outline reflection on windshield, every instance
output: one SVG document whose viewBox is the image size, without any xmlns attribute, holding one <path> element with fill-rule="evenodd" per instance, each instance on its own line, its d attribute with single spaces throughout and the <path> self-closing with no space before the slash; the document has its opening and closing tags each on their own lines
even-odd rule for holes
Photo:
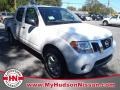
<svg viewBox="0 0 120 90">
<path fill-rule="evenodd" d="M 39 7 L 39 10 L 46 25 L 50 25 L 61 24 L 76 23 L 81 23 L 80 19 L 79 19 L 74 15 L 65 9 L 61 8 L 53 7 Z"/>
</svg>

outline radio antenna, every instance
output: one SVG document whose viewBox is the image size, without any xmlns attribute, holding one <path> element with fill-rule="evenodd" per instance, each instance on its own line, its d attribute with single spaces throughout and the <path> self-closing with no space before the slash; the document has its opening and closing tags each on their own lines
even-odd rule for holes
<svg viewBox="0 0 120 90">
<path fill-rule="evenodd" d="M 37 0 L 29 0 L 29 3 L 30 5 L 37 4 L 36 1 Z"/>
</svg>

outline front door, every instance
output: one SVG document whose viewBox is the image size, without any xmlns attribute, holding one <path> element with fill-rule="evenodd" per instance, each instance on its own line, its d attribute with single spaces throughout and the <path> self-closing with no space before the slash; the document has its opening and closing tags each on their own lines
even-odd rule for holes
<svg viewBox="0 0 120 90">
<path fill-rule="evenodd" d="M 35 37 L 33 36 L 31 36 L 34 31 L 38 31 L 36 29 L 38 25 L 38 16 L 35 9 L 31 7 L 29 8 L 27 8 L 26 12 L 25 19 L 24 23 L 22 27 L 23 27 L 22 30 L 23 37 L 25 42 L 26 43 L 30 45 L 32 45 L 30 44 L 34 42 L 33 41 L 31 37 Z"/>
</svg>

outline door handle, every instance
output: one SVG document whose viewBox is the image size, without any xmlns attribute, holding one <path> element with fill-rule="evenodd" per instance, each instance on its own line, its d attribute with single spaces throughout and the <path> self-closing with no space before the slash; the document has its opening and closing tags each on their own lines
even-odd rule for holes
<svg viewBox="0 0 120 90">
<path fill-rule="evenodd" d="M 24 29 L 25 29 L 25 27 L 21 27 Z"/>
</svg>

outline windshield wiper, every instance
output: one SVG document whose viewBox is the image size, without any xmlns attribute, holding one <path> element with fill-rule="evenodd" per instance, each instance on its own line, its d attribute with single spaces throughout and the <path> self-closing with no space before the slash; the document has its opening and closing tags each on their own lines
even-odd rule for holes
<svg viewBox="0 0 120 90">
<path fill-rule="evenodd" d="M 67 21 L 70 23 L 82 23 L 79 21 Z"/>
<path fill-rule="evenodd" d="M 47 25 L 59 24 L 63 24 L 74 23 L 82 23 L 79 21 L 72 21 L 60 20 L 56 20 L 54 21 L 49 21 L 48 20 Z"/>
</svg>

